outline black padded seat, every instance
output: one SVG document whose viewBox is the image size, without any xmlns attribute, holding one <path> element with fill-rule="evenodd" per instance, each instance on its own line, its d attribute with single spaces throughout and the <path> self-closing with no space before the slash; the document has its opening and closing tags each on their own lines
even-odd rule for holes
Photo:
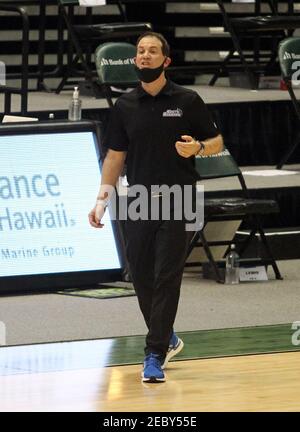
<svg viewBox="0 0 300 432">
<path fill-rule="evenodd" d="M 274 200 L 264 199 L 240 198 L 235 198 L 211 199 L 206 199 L 204 203 L 204 211 L 206 216 L 214 215 L 215 218 L 218 218 L 218 214 L 223 217 L 224 215 L 237 216 L 252 215 L 259 214 L 261 215 L 274 213 L 278 213 L 279 211 L 278 203 Z"/>
<path fill-rule="evenodd" d="M 278 15 L 274 16 L 268 15 L 266 16 L 254 16 L 242 18 L 232 18 L 231 23 L 234 28 L 242 32 L 265 32 L 269 30 L 272 31 L 282 31 L 282 29 L 293 30 L 296 28 L 300 28 L 300 16 L 283 16 Z"/>
<path fill-rule="evenodd" d="M 77 35 L 81 38 L 87 39 L 96 37 L 97 38 L 101 37 L 101 40 L 104 40 L 106 35 L 110 40 L 113 35 L 113 39 L 124 38 L 134 36 L 138 33 L 142 33 L 147 31 L 151 31 L 152 27 L 150 23 L 128 22 L 121 23 L 116 23 L 103 24 L 83 25 L 74 25 L 73 28 Z"/>
</svg>

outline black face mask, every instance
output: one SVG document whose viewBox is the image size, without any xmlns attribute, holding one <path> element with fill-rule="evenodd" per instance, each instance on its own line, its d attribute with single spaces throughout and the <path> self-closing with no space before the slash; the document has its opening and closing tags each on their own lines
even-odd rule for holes
<svg viewBox="0 0 300 432">
<path fill-rule="evenodd" d="M 164 69 L 164 65 L 165 59 L 160 67 L 154 68 L 143 68 L 141 69 L 136 66 L 135 67 L 136 72 L 140 81 L 147 83 L 150 83 L 156 80 L 160 76 Z"/>
</svg>

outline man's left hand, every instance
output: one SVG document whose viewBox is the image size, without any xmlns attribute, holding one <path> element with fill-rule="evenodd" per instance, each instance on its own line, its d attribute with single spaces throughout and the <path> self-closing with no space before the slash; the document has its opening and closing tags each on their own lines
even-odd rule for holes
<svg viewBox="0 0 300 432">
<path fill-rule="evenodd" d="M 192 137 L 188 135 L 182 135 L 181 137 L 183 141 L 177 141 L 175 144 L 176 149 L 179 155 L 185 158 L 188 158 L 196 154 L 200 149 L 200 145 L 198 141 L 197 141 Z"/>
</svg>

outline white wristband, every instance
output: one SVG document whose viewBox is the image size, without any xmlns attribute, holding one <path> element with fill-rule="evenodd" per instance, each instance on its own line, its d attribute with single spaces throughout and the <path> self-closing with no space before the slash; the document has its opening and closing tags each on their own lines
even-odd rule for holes
<svg viewBox="0 0 300 432">
<path fill-rule="evenodd" d="M 105 208 L 107 207 L 108 203 L 108 201 L 104 199 L 97 199 L 96 201 L 96 205 L 101 205 Z"/>
</svg>

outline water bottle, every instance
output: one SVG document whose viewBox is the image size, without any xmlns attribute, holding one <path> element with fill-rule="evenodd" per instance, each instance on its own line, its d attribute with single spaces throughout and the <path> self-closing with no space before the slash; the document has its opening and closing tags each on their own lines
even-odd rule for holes
<svg viewBox="0 0 300 432">
<path fill-rule="evenodd" d="M 69 108 L 68 119 L 74 121 L 81 120 L 81 105 L 82 103 L 80 99 L 79 98 L 79 92 L 78 87 L 74 87 L 73 97 L 72 98 Z"/>
<path fill-rule="evenodd" d="M 228 284 L 238 284 L 239 282 L 239 256 L 235 249 L 235 245 L 231 243 L 231 246 L 230 251 L 226 257 L 226 264 L 225 279 L 225 283 Z"/>
</svg>

